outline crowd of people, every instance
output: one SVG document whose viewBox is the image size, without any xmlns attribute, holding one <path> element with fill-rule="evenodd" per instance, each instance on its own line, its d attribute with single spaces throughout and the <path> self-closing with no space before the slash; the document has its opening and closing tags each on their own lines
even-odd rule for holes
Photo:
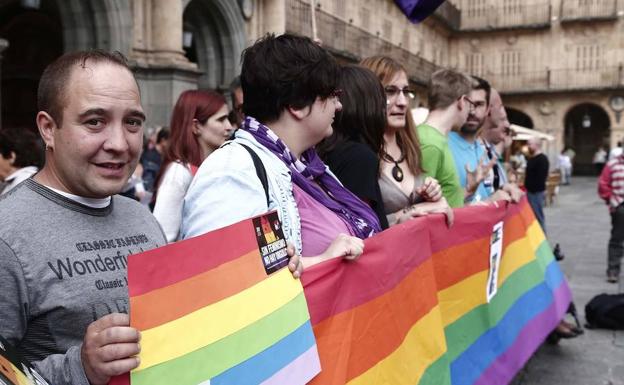
<svg viewBox="0 0 624 385">
<path fill-rule="evenodd" d="M 19 144 L 0 151 L 0 173 L 11 189 L 0 201 L 0 278 L 5 288 L 0 293 L 0 331 L 52 384 L 106 384 L 111 377 L 137 368 L 140 334 L 129 326 L 126 280 L 126 256 L 210 231 L 276 209 L 289 246 L 289 268 L 296 279 L 305 267 L 333 258 L 356 260 L 363 252 L 365 239 L 412 218 L 441 213 L 452 227 L 453 208 L 502 201 L 516 202 L 524 195 L 519 186 L 511 182 L 501 155 L 509 143 L 510 127 L 500 95 L 486 80 L 444 68 L 432 74 L 428 89 L 429 115 L 424 123 L 416 126 L 411 113 L 412 91 L 404 65 L 384 55 L 366 58 L 358 65 L 340 66 L 328 51 L 308 38 L 287 34 L 279 36 L 268 35 L 243 51 L 241 77 L 232 83 L 232 110 L 219 92 L 201 90 L 183 92 L 173 109 L 171 123 L 142 154 L 144 118 L 137 82 L 122 56 L 101 51 L 67 53 L 47 67 L 40 81 L 36 122 L 45 146 L 45 163 L 39 171 L 32 168 L 20 174 L 21 185 L 9 177 L 35 161 L 26 160 Z M 120 196 L 140 163 L 142 188 L 152 193 L 153 214 L 142 204 Z M 540 184 L 534 192 L 527 186 L 530 202 L 538 214 L 544 197 Z M 576 336 L 576 331 L 564 322 L 555 331 L 566 337 Z M 543 162 L 534 157 L 526 168 L 543 170 Z M 538 142 L 529 145 L 535 155 L 540 155 Z"/>
</svg>

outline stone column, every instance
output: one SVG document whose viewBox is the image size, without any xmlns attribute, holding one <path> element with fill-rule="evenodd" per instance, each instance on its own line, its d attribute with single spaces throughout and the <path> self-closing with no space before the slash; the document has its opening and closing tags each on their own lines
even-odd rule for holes
<svg viewBox="0 0 624 385">
<path fill-rule="evenodd" d="M 2 56 L 2 52 L 9 46 L 9 42 L 8 41 L 4 39 L 0 39 L 0 76 L 1 74 L 1 68 Z M 2 112 L 1 108 L 2 104 L 1 93 L 0 96 L 0 129 L 2 129 Z"/>
<path fill-rule="evenodd" d="M 151 39 L 153 60 L 159 61 L 164 63 L 169 62 L 181 62 L 188 63 L 182 48 L 183 20 L 183 3 L 179 0 L 152 0 L 151 28 L 152 34 Z"/>
<path fill-rule="evenodd" d="M 134 63 L 136 77 L 141 89 L 142 103 L 148 117 L 147 122 L 147 127 L 168 126 L 172 109 L 181 92 L 188 89 L 196 89 L 200 73 L 195 63 L 191 63 L 185 56 L 182 46 L 183 20 L 183 0 L 134 0 L 134 34 L 133 47 L 130 56 Z"/>
</svg>

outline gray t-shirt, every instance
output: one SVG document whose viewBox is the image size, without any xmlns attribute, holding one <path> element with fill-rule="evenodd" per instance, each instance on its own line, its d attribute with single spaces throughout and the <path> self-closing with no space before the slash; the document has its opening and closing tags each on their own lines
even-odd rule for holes
<svg viewBox="0 0 624 385">
<path fill-rule="evenodd" d="M 127 286 L 127 256 L 167 244 L 164 235 L 158 223 L 145 207 L 134 201 L 120 196 L 114 196 L 109 206 L 100 209 L 88 207 L 63 196 L 30 179 L 0 198 L 0 328 L 0 332 L 26 359 L 30 360 L 41 375 L 54 385 L 77 384 L 88 384 L 80 358 L 80 348 L 88 324 L 112 312 L 129 312 L 129 305 Z"/>
</svg>

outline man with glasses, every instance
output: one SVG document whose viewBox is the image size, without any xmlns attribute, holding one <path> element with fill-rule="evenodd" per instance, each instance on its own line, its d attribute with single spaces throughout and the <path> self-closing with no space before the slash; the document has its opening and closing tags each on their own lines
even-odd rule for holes
<svg viewBox="0 0 624 385">
<path fill-rule="evenodd" d="M 421 163 L 426 175 L 438 180 L 442 188 L 443 194 L 451 207 L 462 207 L 464 203 L 464 191 L 460 183 L 453 156 L 449 148 L 447 136 L 450 131 L 459 129 L 467 120 L 472 103 L 467 96 L 472 89 L 472 80 L 461 72 L 445 69 L 433 72 L 428 87 L 428 97 L 430 113 L 425 123 L 418 126 L 417 130 L 421 146 L 422 158 Z"/>
<path fill-rule="evenodd" d="M 477 139 L 477 133 L 484 123 L 489 113 L 490 92 L 490 86 L 488 82 L 478 77 L 473 77 L 475 82 L 473 88 L 465 98 L 469 106 L 469 113 L 465 123 L 458 129 L 449 133 L 449 146 L 453 156 L 461 185 L 465 191 L 465 203 L 472 203 L 486 200 L 491 194 L 490 188 L 483 181 L 491 182 L 491 180 L 485 179 L 497 160 L 488 158 L 484 149 Z"/>
</svg>

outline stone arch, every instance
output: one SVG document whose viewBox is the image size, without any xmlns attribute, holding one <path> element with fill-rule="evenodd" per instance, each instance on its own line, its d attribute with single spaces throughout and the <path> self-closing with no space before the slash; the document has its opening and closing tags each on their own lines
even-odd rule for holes
<svg viewBox="0 0 624 385">
<path fill-rule="evenodd" d="M 2 93 L 13 97 L 2 99 L 2 113 L 5 124 L 13 126 L 34 129 L 34 115 L 36 111 L 36 96 L 39 79 L 44 69 L 47 65 L 65 52 L 97 48 L 109 50 L 117 50 L 127 55 L 130 51 L 132 27 L 132 17 L 129 0 L 41 0 L 38 5 L 34 2 L 32 6 L 25 6 L 18 0 L 7 0 L 0 5 L 0 36 L 9 41 L 9 48 L 3 53 L 2 74 Z"/>
<path fill-rule="evenodd" d="M 240 73 L 240 56 L 246 44 L 245 24 L 237 1 L 227 0 L 184 0 L 184 12 L 183 19 L 185 31 L 191 32 L 193 43 L 191 47 L 185 47 L 186 54 L 189 59 L 196 62 L 202 74 L 199 79 L 199 88 L 224 88 L 228 86 L 232 78 Z"/>
<path fill-rule="evenodd" d="M 574 150 L 575 154 L 573 161 L 574 169 L 574 173 L 578 175 L 590 175 L 594 173 L 594 169 L 592 163 L 594 153 L 602 146 L 608 147 L 609 143 L 611 122 L 609 115 L 602 106 L 594 103 L 587 102 L 574 105 L 567 111 L 564 117 L 564 134 L 563 143 L 566 148 L 570 147 Z"/>
<path fill-rule="evenodd" d="M 533 119 L 526 113 L 518 109 L 513 108 L 509 107 L 504 107 L 507 113 L 508 119 L 511 124 L 515 124 L 523 127 L 530 128 L 534 128 Z"/>
</svg>

